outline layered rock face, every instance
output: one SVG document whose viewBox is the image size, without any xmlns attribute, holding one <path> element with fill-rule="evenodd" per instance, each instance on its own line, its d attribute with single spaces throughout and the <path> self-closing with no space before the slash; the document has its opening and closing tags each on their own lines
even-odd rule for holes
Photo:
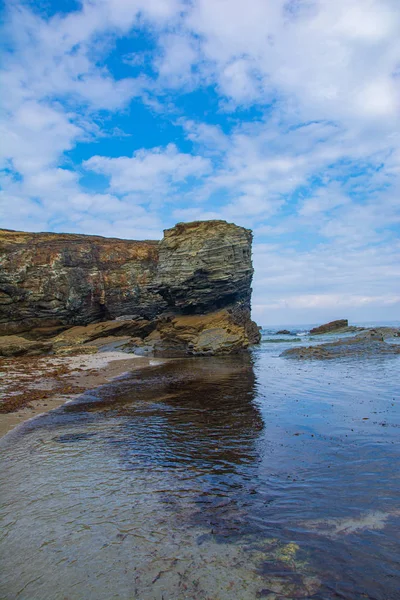
<svg viewBox="0 0 400 600">
<path fill-rule="evenodd" d="M 0 230 L 0 334 L 20 332 L 35 327 L 47 327 L 62 324 L 84 324 L 125 314 L 153 317 L 161 311 L 165 304 L 160 296 L 148 289 L 157 272 L 158 258 L 158 242 L 139 242 L 81 235 L 41 233 L 37 234 Z"/>
<path fill-rule="evenodd" d="M 162 242 L 148 241 L 140 242 L 70 234 L 35 234 L 0 230 L 0 335 L 20 333 L 28 339 L 50 338 L 60 333 L 60 328 L 76 325 L 83 325 L 120 318 L 121 326 L 108 328 L 113 331 L 140 332 L 138 339 L 160 353 L 177 350 L 183 353 L 202 354 L 232 352 L 259 341 L 259 330 L 250 317 L 251 282 L 253 271 L 251 260 L 251 231 L 222 221 L 184 223 L 166 231 Z M 182 326 L 177 321 L 196 314 L 196 326 L 183 325 L 191 335 L 182 336 Z"/>
<path fill-rule="evenodd" d="M 173 228 L 165 231 L 159 250 L 159 262 L 155 284 L 155 289 L 164 299 L 170 307 L 185 314 L 206 313 L 239 302 L 250 309 L 251 285 L 253 270 L 251 260 L 251 251 L 252 235 L 250 230 L 234 226 L 223 221 L 207 221 L 201 222 L 179 224 Z"/>
</svg>

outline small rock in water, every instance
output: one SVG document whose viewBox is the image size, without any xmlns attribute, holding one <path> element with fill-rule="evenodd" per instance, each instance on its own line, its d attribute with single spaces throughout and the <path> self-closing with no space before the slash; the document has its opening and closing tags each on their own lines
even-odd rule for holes
<svg viewBox="0 0 400 600">
<path fill-rule="evenodd" d="M 335 320 L 317 327 L 310 330 L 310 335 L 318 335 L 332 332 L 336 330 L 348 327 L 348 319 L 342 319 L 340 320 Z"/>
</svg>

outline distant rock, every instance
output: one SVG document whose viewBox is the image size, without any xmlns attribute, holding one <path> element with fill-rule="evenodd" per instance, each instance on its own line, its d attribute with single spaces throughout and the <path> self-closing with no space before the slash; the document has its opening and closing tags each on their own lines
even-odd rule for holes
<svg viewBox="0 0 400 600">
<path fill-rule="evenodd" d="M 383 340 L 389 338 L 400 337 L 400 328 L 388 327 L 377 327 L 375 328 L 371 328 L 365 329 L 361 332 L 357 334 L 357 338 L 375 339 L 379 339 Z"/>
<path fill-rule="evenodd" d="M 280 330 L 276 332 L 276 335 L 289 335 L 292 333 L 288 330 L 284 329 L 282 330 Z"/>
<path fill-rule="evenodd" d="M 348 327 L 348 319 L 343 319 L 341 320 L 336 320 L 322 325 L 318 327 L 314 328 L 310 330 L 310 335 L 317 335 L 329 333 Z"/>
<path fill-rule="evenodd" d="M 396 344 L 389 344 L 380 339 L 366 337 L 362 338 L 356 336 L 351 338 L 343 339 L 333 342 L 306 347 L 291 348 L 283 352 L 281 356 L 289 358 L 306 359 L 317 359 L 322 360 L 349 357 L 372 357 L 380 355 L 393 355 L 400 354 L 400 345 Z"/>
</svg>

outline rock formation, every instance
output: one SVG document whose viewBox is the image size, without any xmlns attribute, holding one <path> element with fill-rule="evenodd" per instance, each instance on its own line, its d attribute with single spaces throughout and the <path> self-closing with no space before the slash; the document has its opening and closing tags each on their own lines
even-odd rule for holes
<svg viewBox="0 0 400 600">
<path fill-rule="evenodd" d="M 375 357 L 379 355 L 396 355 L 400 354 L 400 344 L 393 344 L 384 342 L 384 334 L 380 334 L 372 329 L 352 337 L 340 339 L 334 342 L 312 345 L 314 346 L 291 348 L 286 350 L 280 355 L 288 358 L 307 359 L 316 359 L 321 360 L 350 357 Z M 387 330 L 391 329 L 391 333 L 386 337 L 398 337 L 400 334 L 400 330 L 393 328 L 382 328 Z"/>
<path fill-rule="evenodd" d="M 88 336 L 91 340 L 106 336 L 128 337 L 158 353 L 206 354 L 234 352 L 259 341 L 260 333 L 250 317 L 251 283 L 253 272 L 251 257 L 252 233 L 248 230 L 220 220 L 179 224 L 165 232 L 162 242 L 150 241 L 141 242 L 72 234 L 28 233 L 0 230 L 0 335 L 14 335 L 13 345 L 19 346 L 14 334 L 22 334 L 23 338 L 36 341 L 46 339 L 46 348 L 57 348 L 68 335 L 61 333 L 68 327 L 111 321 L 108 327 L 104 323 Z M 74 327 L 69 336 L 70 346 L 83 345 L 81 332 L 74 337 Z M 25 344 L 20 344 L 21 353 Z"/>
<path fill-rule="evenodd" d="M 158 242 L 139 242 L 81 235 L 42 233 L 37 234 L 0 230 L 0 334 L 25 331 L 34 327 L 47 327 L 59 325 L 84 324 L 125 314 L 132 314 L 154 318 L 165 305 L 161 297 L 148 289 L 154 279 L 158 263 Z"/>
<path fill-rule="evenodd" d="M 342 319 L 340 320 L 335 320 L 317 327 L 310 330 L 310 335 L 317 335 L 329 333 L 333 332 L 337 332 L 337 331 L 348 327 L 348 319 Z"/>
<path fill-rule="evenodd" d="M 252 235 L 250 230 L 230 225 L 223 221 L 205 221 L 192 223 L 182 223 L 164 232 L 164 237 L 159 247 L 159 263 L 154 288 L 163 298 L 171 308 L 180 310 L 183 314 L 204 313 L 240 302 L 249 308 L 250 304 L 252 275 L 251 252 Z"/>
<path fill-rule="evenodd" d="M 382 327 L 364 328 L 359 328 L 361 331 L 361 333 L 357 333 L 357 338 L 362 339 L 377 339 L 382 341 L 389 338 L 393 338 L 400 337 L 400 328 L 393 327 L 387 326 L 380 326 Z"/>
</svg>

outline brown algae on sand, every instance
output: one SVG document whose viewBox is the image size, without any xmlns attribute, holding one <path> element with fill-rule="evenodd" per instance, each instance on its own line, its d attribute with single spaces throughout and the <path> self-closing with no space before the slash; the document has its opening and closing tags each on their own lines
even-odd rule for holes
<svg viewBox="0 0 400 600">
<path fill-rule="evenodd" d="M 35 356 L 26 356 L 0 359 L 0 397 L 0 437 L 24 421 L 38 415 L 58 407 L 81 394 L 86 390 L 100 386 L 134 369 L 150 366 L 161 361 L 130 355 L 116 351 L 108 351 L 95 354 L 82 355 L 56 356 L 39 357 Z"/>
</svg>

